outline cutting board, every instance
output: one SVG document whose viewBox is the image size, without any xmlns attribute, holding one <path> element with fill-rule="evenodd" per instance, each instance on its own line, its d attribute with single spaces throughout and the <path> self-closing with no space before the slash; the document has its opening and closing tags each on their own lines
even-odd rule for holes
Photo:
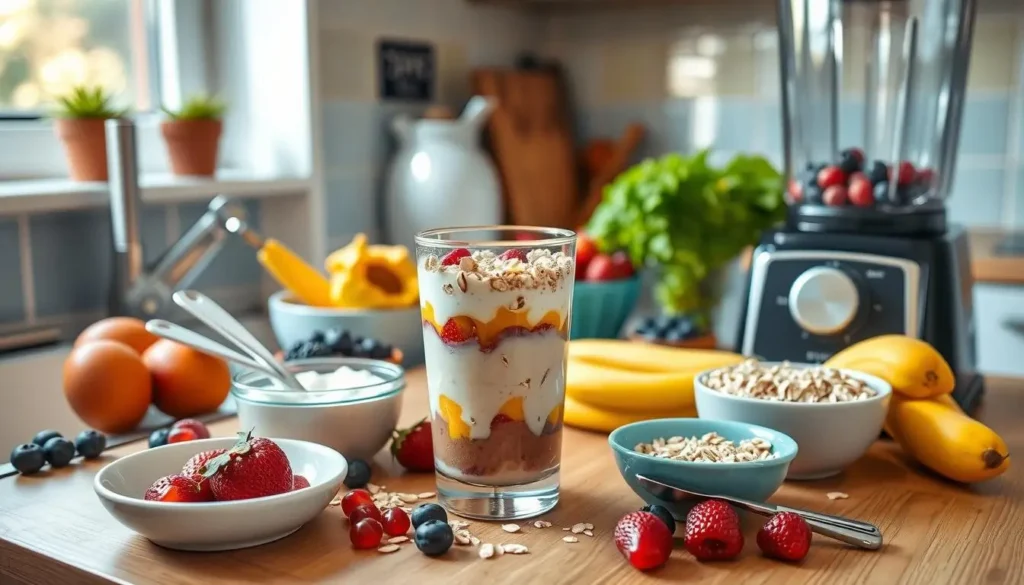
<svg viewBox="0 0 1024 585">
<path fill-rule="evenodd" d="M 569 119 L 566 95 L 560 73 L 554 69 L 524 70 L 500 69 L 478 69 L 473 72 L 472 79 L 475 93 L 495 99 L 497 106 L 489 121 L 488 132 L 491 147 L 502 179 L 509 222 L 514 224 L 574 228 L 580 197 L 573 135 Z"/>
</svg>

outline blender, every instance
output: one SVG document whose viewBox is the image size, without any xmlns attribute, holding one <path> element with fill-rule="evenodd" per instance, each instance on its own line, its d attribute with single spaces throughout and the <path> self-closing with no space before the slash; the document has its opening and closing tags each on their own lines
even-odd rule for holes
<svg viewBox="0 0 1024 585">
<path fill-rule="evenodd" d="M 882 334 L 903 334 L 928 341 L 946 358 L 958 376 L 955 397 L 964 408 L 972 408 L 982 395 L 983 381 L 976 371 L 970 266 L 966 231 L 947 221 L 945 202 L 953 181 L 975 14 L 975 0 L 777 0 L 784 158 L 789 208 L 785 227 L 765 234 L 753 254 L 738 338 L 739 350 L 766 360 L 820 363 L 850 344 Z"/>
</svg>

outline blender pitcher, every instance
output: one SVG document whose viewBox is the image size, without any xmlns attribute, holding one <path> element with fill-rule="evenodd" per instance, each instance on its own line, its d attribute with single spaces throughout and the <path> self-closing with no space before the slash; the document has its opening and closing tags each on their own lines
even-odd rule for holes
<svg viewBox="0 0 1024 585">
<path fill-rule="evenodd" d="M 780 0 L 778 5 L 784 150 L 791 226 L 803 231 L 827 231 L 907 234 L 945 231 L 945 204 L 953 179 L 975 13 L 975 0 Z M 840 113 L 844 99 L 857 99 L 856 92 L 843 92 L 843 85 L 861 79 L 864 114 L 862 127 L 840 130 Z"/>
</svg>

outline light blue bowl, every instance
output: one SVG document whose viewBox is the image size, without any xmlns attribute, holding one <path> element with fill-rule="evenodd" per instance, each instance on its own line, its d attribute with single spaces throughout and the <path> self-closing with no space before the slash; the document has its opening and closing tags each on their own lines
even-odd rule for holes
<svg viewBox="0 0 1024 585">
<path fill-rule="evenodd" d="M 574 284 L 571 329 L 570 333 L 571 339 L 596 338 L 613 339 L 618 337 L 623 325 L 636 305 L 641 286 L 639 274 L 627 279 L 608 281 L 579 281 Z"/>
<path fill-rule="evenodd" d="M 784 482 L 790 462 L 797 456 L 797 443 L 785 434 L 763 427 L 745 423 L 691 418 L 673 418 L 643 421 L 622 426 L 611 433 L 608 439 L 620 472 L 632 490 L 647 503 L 665 505 L 677 518 L 684 519 L 693 503 L 668 503 L 658 499 L 641 486 L 635 475 L 639 474 L 672 485 L 710 495 L 723 495 L 759 501 L 767 500 Z M 704 463 L 680 461 L 653 457 L 635 452 L 634 447 L 640 443 L 648 443 L 657 438 L 701 436 L 713 431 L 733 442 L 758 437 L 770 442 L 778 456 L 771 459 L 738 463 Z"/>
</svg>

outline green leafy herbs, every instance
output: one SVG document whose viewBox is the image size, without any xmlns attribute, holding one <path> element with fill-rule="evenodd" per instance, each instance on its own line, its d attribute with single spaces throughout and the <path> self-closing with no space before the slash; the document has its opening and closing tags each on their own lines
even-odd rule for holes
<svg viewBox="0 0 1024 585">
<path fill-rule="evenodd" d="M 786 217 L 781 174 L 763 157 L 738 155 L 722 168 L 708 164 L 708 150 L 689 156 L 670 154 L 657 159 L 648 159 L 627 170 L 605 189 L 604 195 L 586 228 L 602 250 L 626 250 L 635 266 L 656 265 L 660 271 L 655 293 L 659 303 L 667 313 L 701 313 L 711 308 L 713 301 L 706 298 L 706 291 L 702 284 L 707 276 L 733 259 L 746 247 L 755 243 L 763 231 Z"/>
<path fill-rule="evenodd" d="M 111 105 L 112 95 L 99 86 L 75 86 L 69 94 L 57 97 L 58 107 L 54 113 L 54 117 L 80 119 L 105 119 L 121 117 L 128 112 L 123 109 L 116 109 Z"/>
<path fill-rule="evenodd" d="M 204 95 L 194 95 L 185 100 L 181 108 L 175 111 L 165 107 L 160 108 L 173 120 L 179 121 L 190 120 L 218 120 L 222 118 L 227 108 L 226 102 L 214 96 Z"/>
</svg>

